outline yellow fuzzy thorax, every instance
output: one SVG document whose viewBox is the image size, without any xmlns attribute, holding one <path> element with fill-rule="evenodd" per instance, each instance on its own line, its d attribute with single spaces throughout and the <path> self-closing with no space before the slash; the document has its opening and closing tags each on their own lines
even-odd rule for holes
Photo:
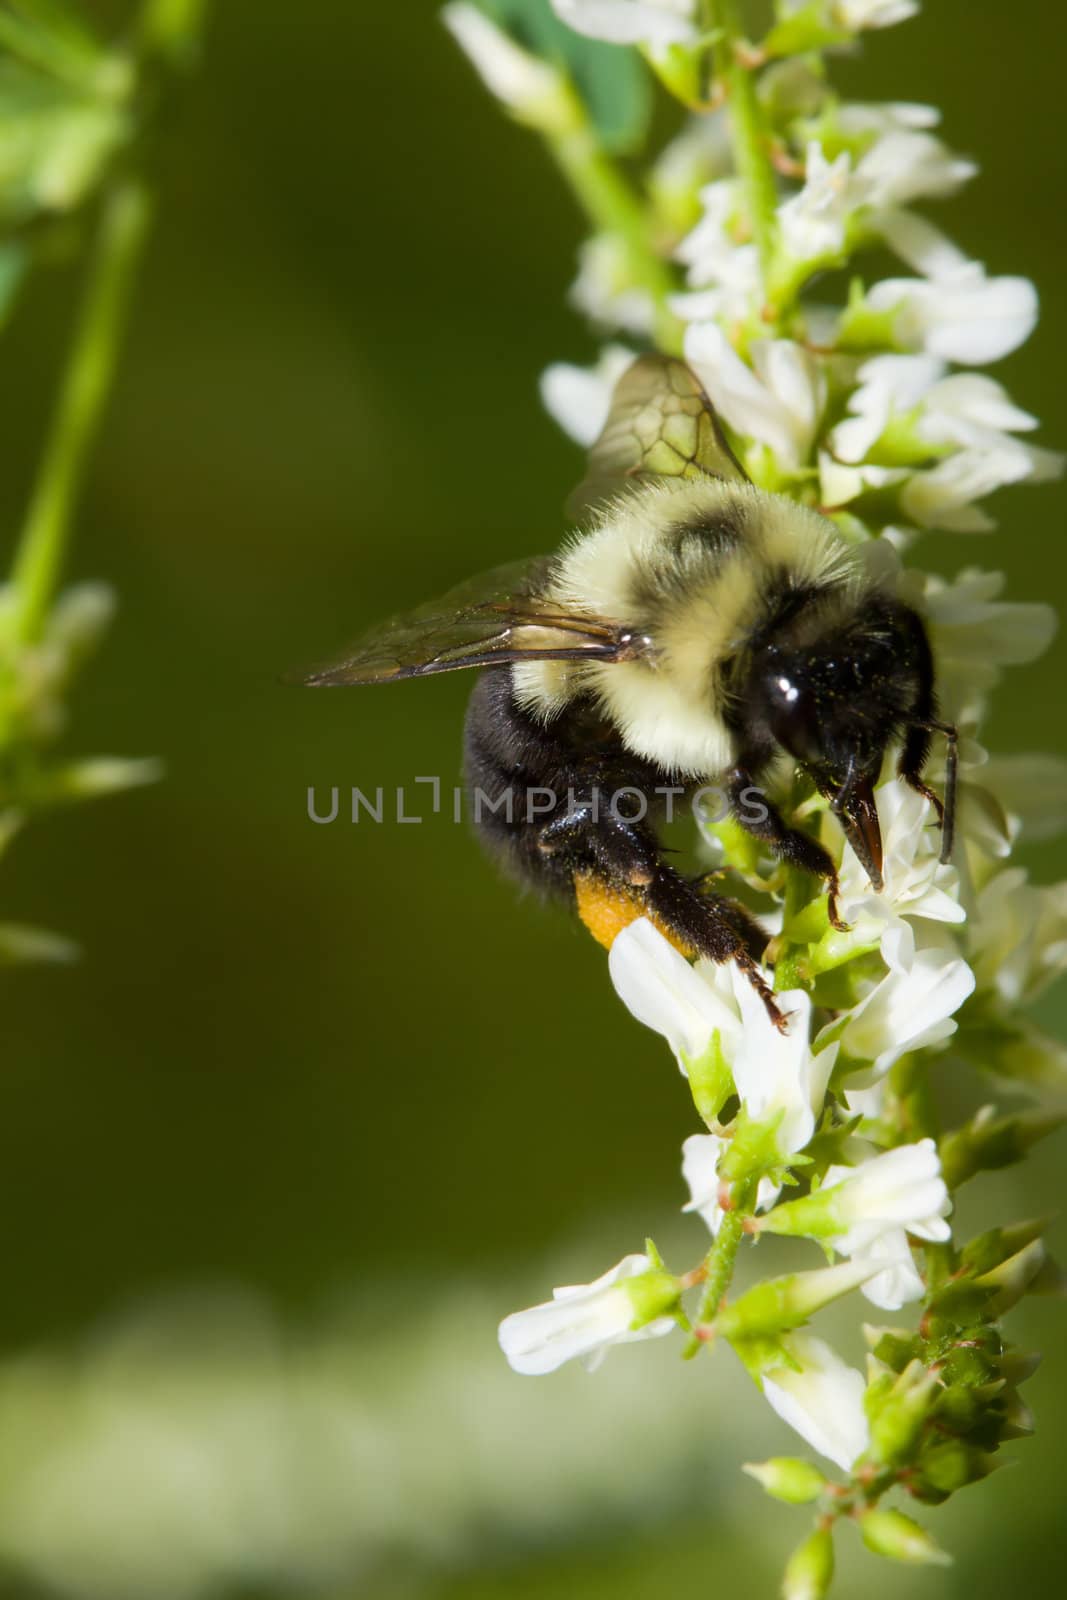
<svg viewBox="0 0 1067 1600">
<path fill-rule="evenodd" d="M 548 720 L 578 693 L 593 693 L 630 750 L 675 775 L 697 777 L 719 773 L 732 761 L 733 740 L 724 717 L 717 667 L 740 647 L 761 619 L 769 584 L 785 575 L 797 588 L 823 584 L 845 585 L 853 580 L 853 560 L 833 524 L 815 512 L 747 485 L 708 480 L 649 483 L 612 504 L 589 531 L 574 536 L 561 555 L 548 593 L 555 606 L 620 623 L 653 639 L 652 658 L 620 662 L 528 662 L 512 668 L 516 696 L 523 707 Z"/>
</svg>

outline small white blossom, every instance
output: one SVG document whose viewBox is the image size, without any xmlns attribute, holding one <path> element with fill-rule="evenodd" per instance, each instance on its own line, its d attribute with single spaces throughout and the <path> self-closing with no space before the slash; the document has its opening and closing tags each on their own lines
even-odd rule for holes
<svg viewBox="0 0 1067 1600">
<path fill-rule="evenodd" d="M 904 483 L 909 475 L 905 469 L 876 466 L 865 463 L 855 466 L 839 461 L 826 451 L 820 451 L 818 461 L 821 503 L 826 508 L 841 508 L 868 491 L 891 488 Z"/>
<path fill-rule="evenodd" d="M 876 231 L 889 248 L 909 267 L 923 278 L 932 280 L 953 279 L 970 267 L 968 259 L 943 231 L 911 209 L 890 206 L 878 213 Z"/>
<path fill-rule="evenodd" d="M 839 875 L 838 907 L 842 918 L 849 923 L 858 942 L 869 943 L 880 938 L 887 925 L 897 918 L 912 917 L 947 923 L 962 923 L 966 915 L 959 901 L 959 876 L 954 866 L 940 863 L 940 831 L 932 804 L 896 777 L 880 786 L 875 794 L 883 840 L 883 893 L 875 895 L 870 889 L 866 873 L 851 847 L 846 843 Z"/>
<path fill-rule="evenodd" d="M 890 971 L 852 1010 L 839 1037 L 843 1050 L 859 1061 L 872 1063 L 868 1078 L 882 1077 L 905 1053 L 946 1040 L 957 1030 L 954 1015 L 976 986 L 974 974 L 951 943 L 933 943 L 918 948 L 911 924 L 901 921 L 887 928 L 881 939 L 881 953 Z"/>
<path fill-rule="evenodd" d="M 1031 466 L 1026 454 L 1013 445 L 959 450 L 929 469 L 915 473 L 903 487 L 900 498 L 901 508 L 908 521 L 924 528 L 966 533 L 984 533 L 992 530 L 997 524 L 974 503 L 1004 486 L 1030 477 Z"/>
<path fill-rule="evenodd" d="M 975 163 L 954 155 L 942 141 L 928 132 L 911 129 L 891 129 L 878 138 L 862 156 L 856 167 L 855 181 L 864 203 L 879 209 L 906 205 L 917 199 L 945 197 L 954 193 L 977 172 Z"/>
<path fill-rule="evenodd" d="M 559 73 L 552 66 L 521 48 L 480 9 L 466 0 L 453 0 L 441 10 L 442 19 L 478 72 L 486 86 L 497 99 L 521 118 L 539 123 L 552 120 L 558 115 L 563 86 Z"/>
<path fill-rule="evenodd" d="M 827 160 L 821 146 L 815 141 L 808 146 L 803 187 L 777 209 L 782 245 L 794 260 L 804 262 L 831 259 L 841 254 L 844 249 L 848 220 L 862 200 L 862 194 L 857 190 L 849 152 L 842 152 L 831 162 Z"/>
<path fill-rule="evenodd" d="M 996 874 L 981 891 L 971 924 L 969 953 L 980 988 L 996 995 L 1004 1005 L 1012 1008 L 1030 1003 L 1052 980 L 1067 969 L 1067 882 L 1051 886 L 1033 886 L 1022 868 L 1010 868 Z"/>
<path fill-rule="evenodd" d="M 861 1373 L 845 1364 L 825 1342 L 803 1331 L 786 1335 L 781 1342 L 794 1366 L 782 1365 L 763 1377 L 761 1387 L 772 1408 L 815 1449 L 846 1472 L 869 1444 L 869 1429 L 863 1403 L 865 1384 Z"/>
<path fill-rule="evenodd" d="M 811 999 L 803 990 L 787 991 L 777 997 L 788 1020 L 783 1033 L 770 1021 L 760 996 L 740 977 L 737 992 L 743 1027 L 740 1042 L 735 1046 L 731 1061 L 736 1089 L 748 1117 L 756 1122 L 776 1121 L 775 1144 L 783 1158 L 804 1149 L 814 1134 L 837 1053 L 834 1043 L 814 1054 L 810 1044 Z"/>
<path fill-rule="evenodd" d="M 1047 754 L 1028 754 L 991 756 L 983 764 L 981 782 L 995 797 L 1027 841 L 1045 841 L 1056 837 L 1067 828 L 1067 759 Z"/>
<path fill-rule="evenodd" d="M 723 178 L 708 184 L 700 191 L 701 219 L 679 244 L 674 256 L 686 269 L 687 282 L 694 288 L 731 282 L 739 273 L 738 258 L 742 249 L 733 235 L 733 228 L 742 209 L 742 189 L 735 178 Z M 748 283 L 748 271 L 747 267 L 740 269 L 740 276 Z"/>
<path fill-rule="evenodd" d="M 741 1011 L 737 996 L 740 987 L 748 987 L 731 964 L 702 963 L 695 969 L 646 918 L 638 918 L 615 937 L 609 953 L 609 973 L 619 997 L 638 1020 L 666 1037 L 684 1074 L 687 1062 L 703 1057 L 718 1032 L 724 1052 L 729 1060 L 741 1035 Z"/>
<path fill-rule="evenodd" d="M 645 44 L 656 47 L 693 43 L 698 35 L 693 18 L 694 9 L 693 0 L 552 0 L 553 9 L 562 21 L 579 33 L 617 45 Z"/>
<path fill-rule="evenodd" d="M 913 1144 L 899 1146 L 875 1155 L 858 1166 L 830 1166 L 817 1193 L 820 1198 L 830 1197 L 835 1221 L 843 1230 L 830 1239 L 836 1251 L 851 1256 L 866 1249 L 876 1237 L 888 1228 L 902 1227 L 923 1240 L 944 1241 L 951 1235 L 945 1218 L 951 1207 L 949 1194 L 941 1174 L 941 1165 L 934 1140 L 927 1138 Z"/>
<path fill-rule="evenodd" d="M 591 368 L 565 363 L 554 363 L 545 370 L 540 381 L 541 398 L 545 408 L 562 429 L 577 443 L 587 448 L 596 440 L 606 423 L 615 386 L 634 359 L 633 353 L 625 347 L 613 344 L 605 347 L 596 363 Z"/>
<path fill-rule="evenodd" d="M 685 357 L 726 421 L 739 433 L 769 447 L 778 465 L 786 470 L 799 468 L 807 462 L 826 399 L 825 377 L 814 355 L 790 340 L 758 340 L 751 349 L 755 372 L 740 359 L 719 327 L 710 321 L 688 327 L 685 338 Z"/>
<path fill-rule="evenodd" d="M 1006 580 L 1004 574 L 967 567 L 951 581 L 911 569 L 901 577 L 901 595 L 918 608 L 927 621 L 938 666 L 939 695 L 947 713 L 961 721 L 975 717 L 982 708 L 986 692 L 999 680 L 1001 666 L 1030 662 L 1042 654 L 1056 633 L 1057 617 L 1050 605 L 1000 601 Z"/>
<path fill-rule="evenodd" d="M 632 335 L 651 336 L 656 322 L 656 305 L 651 293 L 633 282 L 628 252 L 615 234 L 597 234 L 583 243 L 579 252 L 579 271 L 570 291 L 570 302 L 594 323 L 604 327 L 614 327 Z"/>
<path fill-rule="evenodd" d="M 972 373 L 948 374 L 945 362 L 928 355 L 886 355 L 867 361 L 858 371 L 859 382 L 848 401 L 849 416 L 830 436 L 831 449 L 843 462 L 862 462 L 894 420 L 906 420 L 913 426 L 918 446 L 1013 449 L 1022 453 L 1030 465 L 1029 477 L 1041 479 L 1063 462 L 1055 452 L 1037 451 L 1011 436 L 1037 427 L 1037 419 L 1013 404 L 1003 387 L 988 376 Z"/>
<path fill-rule="evenodd" d="M 910 102 L 843 102 L 836 109 L 836 123 L 842 134 L 849 138 L 875 137 L 901 130 L 923 130 L 935 127 L 940 123 L 941 114 L 938 108 L 926 104 Z"/>
<path fill-rule="evenodd" d="M 936 279 L 885 279 L 874 285 L 867 295 L 867 305 L 877 313 L 894 313 L 894 330 L 897 341 L 906 349 L 920 349 L 963 365 L 982 365 L 1000 359 L 1022 344 L 1033 330 L 1039 309 L 1033 283 L 1021 277 L 988 278 L 979 263 L 969 263 Z"/>
<path fill-rule="evenodd" d="M 804 991 L 790 991 L 776 997 L 788 1020 L 783 1032 L 771 1022 L 763 1001 L 735 964 L 701 961 L 693 968 L 647 919 L 641 918 L 624 928 L 614 940 L 609 955 L 609 969 L 616 991 L 635 1017 L 667 1038 L 683 1072 L 709 1050 L 717 1034 L 745 1110 L 754 1122 L 776 1121 L 776 1145 L 783 1156 L 803 1149 L 813 1134 L 837 1051 L 833 1044 L 814 1055 L 809 1045 L 812 1002 Z"/>
<path fill-rule="evenodd" d="M 713 1235 L 717 1235 L 724 1215 L 720 1202 L 720 1183 L 718 1175 L 718 1161 L 729 1142 L 713 1134 L 693 1134 L 683 1142 L 682 1173 L 690 1191 L 690 1201 L 682 1210 L 699 1214 Z M 756 1209 L 763 1212 L 773 1205 L 781 1191 L 781 1186 L 766 1178 L 761 1178 L 758 1185 Z"/>
<path fill-rule="evenodd" d="M 658 1316 L 640 1323 L 644 1310 L 640 1295 L 635 1298 L 633 1282 L 656 1270 L 652 1261 L 643 1254 L 631 1254 L 591 1284 L 555 1288 L 552 1301 L 509 1315 L 499 1326 L 499 1343 L 512 1369 L 524 1375 L 542 1375 L 555 1370 L 567 1360 L 581 1357 L 592 1370 L 611 1346 L 664 1335 L 677 1325 L 671 1316 Z"/>
<path fill-rule="evenodd" d="M 874 1305 L 884 1310 L 894 1311 L 923 1298 L 926 1286 L 916 1266 L 913 1252 L 904 1227 L 884 1229 L 861 1249 L 853 1253 L 852 1260 L 881 1268 L 861 1286 L 861 1293 Z"/>
<path fill-rule="evenodd" d="M 843 26 L 857 30 L 885 28 L 909 19 L 919 12 L 919 0 L 832 0 L 832 10 L 835 20 Z"/>
</svg>

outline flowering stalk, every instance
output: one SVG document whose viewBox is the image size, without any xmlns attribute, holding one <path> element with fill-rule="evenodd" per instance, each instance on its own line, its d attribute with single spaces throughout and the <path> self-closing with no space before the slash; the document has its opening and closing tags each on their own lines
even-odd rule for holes
<svg viewBox="0 0 1067 1600">
<path fill-rule="evenodd" d="M 112 614 L 111 596 L 101 585 L 85 585 L 59 596 L 78 494 L 111 387 L 134 282 L 150 225 L 153 198 L 144 171 L 144 149 L 161 87 L 187 65 L 199 37 L 205 0 L 147 0 L 129 39 L 106 45 L 74 13 L 30 6 L 0 22 L 0 52 L 9 52 L 3 65 L 31 104 L 41 101 L 34 139 L 27 141 L 24 171 L 15 163 L 0 201 L 12 237 L 0 240 L 0 315 L 9 312 L 32 261 L 27 237 L 45 245 L 51 229 L 91 228 L 93 237 L 82 304 L 7 583 L 0 594 L 0 848 L 4 848 L 29 814 L 51 805 L 96 796 L 156 779 L 157 763 L 105 758 L 52 767 L 42 757 L 64 724 L 64 692 Z M 39 930 L 0 926 L 0 959 L 68 959 L 69 943 Z"/>
<path fill-rule="evenodd" d="M 636 48 L 684 109 L 676 137 L 648 157 L 639 183 L 617 209 L 585 186 L 597 238 L 585 252 L 575 299 L 602 329 L 685 357 L 727 426 L 735 454 L 756 486 L 821 511 L 879 579 L 924 618 L 936 659 L 940 713 L 960 727 L 960 808 L 953 864 L 943 862 L 932 800 L 905 788 L 888 766 L 876 795 L 884 852 L 883 891 L 875 894 L 825 799 L 798 772 L 787 795 L 788 822 L 816 837 L 838 867 L 837 917 L 813 879 L 771 857 L 732 821 L 704 826 L 701 847 L 773 935 L 766 957 L 786 1026 L 776 1028 L 748 982 L 731 965 L 691 964 L 648 922 L 637 919 L 614 937 L 608 967 L 623 1003 L 670 1043 L 704 1129 L 682 1147 L 690 1204 L 714 1235 L 704 1258 L 672 1274 L 652 1248 L 589 1285 L 505 1321 L 504 1350 L 519 1371 L 545 1371 L 560 1358 L 683 1328 L 686 1354 L 728 1343 L 774 1410 L 843 1475 L 834 1483 L 811 1463 L 781 1458 L 748 1469 L 774 1498 L 815 1507 L 816 1524 L 786 1568 L 787 1597 L 823 1595 L 832 1581 L 834 1528 L 852 1519 L 872 1553 L 907 1563 L 946 1560 L 925 1530 L 884 1498 L 897 1489 L 930 1506 L 989 1473 L 1000 1445 L 1029 1429 L 1017 1389 L 1035 1363 L 1005 1344 L 1000 1321 L 1021 1296 L 1057 1281 L 1035 1222 L 1012 1222 L 965 1241 L 953 1232 L 954 1191 L 986 1170 L 1018 1161 L 1062 1119 L 1047 1110 L 982 1111 L 962 1127 L 941 1128 L 936 1071 L 947 1052 L 1026 1091 L 1067 1085 L 1067 1051 L 1036 1029 L 1023 1008 L 1067 966 L 1067 885 L 1037 887 L 1007 861 L 1019 833 L 1047 837 L 1064 823 L 1067 769 L 1048 758 L 991 758 L 976 738 L 1001 667 L 1038 656 L 1056 626 L 1049 608 L 1001 601 L 1001 577 L 969 567 L 949 581 L 904 564 L 926 528 L 976 534 L 994 527 L 983 502 L 997 487 L 1058 476 L 1063 460 L 1024 438 L 1037 424 L 983 368 L 1023 343 L 1037 322 L 1035 290 L 1023 277 L 991 278 L 914 207 L 956 191 L 976 170 L 941 143 L 930 106 L 849 104 L 833 92 L 827 68 L 835 50 L 915 13 L 915 0 L 780 0 L 772 27 L 752 41 L 739 0 L 551 0 L 558 17 L 581 35 Z M 544 107 L 576 102 L 565 64 L 532 56 L 467 4 L 448 8 L 452 27 L 499 98 L 559 146 Z M 581 445 L 595 440 L 633 348 L 610 343 L 594 368 L 550 367 L 542 389 L 550 410 Z M 826 1303 L 853 1295 L 911 1321 L 869 1328 L 866 1377 L 805 1327 Z M 738 1263 L 765 1233 L 810 1244 L 832 1263 L 733 1289 Z M 909 274 L 867 283 L 861 275 L 867 252 L 889 249 Z M 821 274 L 846 266 L 853 281 L 838 305 L 812 291 Z"/>
</svg>

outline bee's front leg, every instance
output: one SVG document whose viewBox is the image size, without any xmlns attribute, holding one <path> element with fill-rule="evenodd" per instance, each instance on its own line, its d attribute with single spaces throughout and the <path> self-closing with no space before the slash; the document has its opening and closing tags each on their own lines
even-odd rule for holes
<svg viewBox="0 0 1067 1600">
<path fill-rule="evenodd" d="M 847 931 L 848 926 L 838 916 L 836 900 L 839 890 L 837 868 L 828 851 L 808 834 L 787 824 L 747 767 L 739 764 L 727 775 L 726 792 L 733 817 L 752 836 L 768 844 L 780 859 L 826 881 L 829 921 L 837 931 Z"/>
</svg>

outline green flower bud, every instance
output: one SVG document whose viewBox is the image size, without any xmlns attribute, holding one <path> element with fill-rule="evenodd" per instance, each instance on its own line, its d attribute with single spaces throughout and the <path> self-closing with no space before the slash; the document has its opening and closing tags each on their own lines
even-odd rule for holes
<svg viewBox="0 0 1067 1600">
<path fill-rule="evenodd" d="M 799 1327 L 817 1310 L 855 1289 L 878 1269 L 869 1262 L 857 1262 L 801 1273 L 787 1275 L 758 1284 L 725 1309 L 717 1320 L 719 1329 L 730 1341 L 764 1337 Z"/>
<path fill-rule="evenodd" d="M 742 1469 L 762 1485 L 766 1493 L 774 1498 L 790 1504 L 804 1504 L 816 1500 L 826 1487 L 827 1481 L 822 1472 L 811 1462 L 799 1458 L 775 1457 L 761 1463 L 745 1463 Z"/>
<path fill-rule="evenodd" d="M 969 1274 L 979 1277 L 1006 1261 L 1025 1246 L 1041 1236 L 1053 1220 L 1050 1215 L 990 1230 L 975 1237 L 966 1244 L 961 1253 L 961 1265 L 969 1270 Z"/>
<path fill-rule="evenodd" d="M 677 1310 L 681 1293 L 681 1282 L 669 1272 L 656 1269 L 626 1280 L 620 1285 L 629 1297 L 634 1311 L 634 1316 L 631 1326 L 635 1330 Z"/>
<path fill-rule="evenodd" d="M 940 1549 L 925 1530 L 905 1514 L 895 1509 L 876 1508 L 863 1515 L 859 1521 L 864 1542 L 872 1552 L 908 1564 L 926 1564 L 949 1565 L 952 1558 Z"/>
<path fill-rule="evenodd" d="M 917 1336 L 905 1330 L 864 1325 L 863 1331 L 873 1357 L 896 1373 L 902 1372 L 907 1365 L 920 1354 L 921 1343 Z"/>
<path fill-rule="evenodd" d="M 918 1466 L 918 1472 L 914 1479 L 909 1481 L 909 1488 L 916 1497 L 929 1503 L 945 1499 L 966 1485 L 986 1477 L 998 1464 L 991 1455 L 960 1440 L 948 1439 L 935 1444 L 922 1453 Z"/>
<path fill-rule="evenodd" d="M 807 1537 L 795 1550 L 789 1559 L 785 1570 L 782 1592 L 783 1600 L 821 1600 L 829 1591 L 834 1572 L 834 1553 L 832 1535 L 828 1528 L 819 1528 Z"/>
<path fill-rule="evenodd" d="M 1032 1146 L 1064 1124 L 1067 1114 L 1060 1111 L 1025 1111 L 997 1118 L 990 1116 L 990 1108 L 984 1108 L 966 1126 L 944 1136 L 939 1147 L 944 1178 L 950 1189 L 956 1189 L 981 1170 L 999 1169 L 1022 1160 Z"/>
<path fill-rule="evenodd" d="M 684 1066 L 696 1110 L 707 1125 L 715 1123 L 727 1099 L 734 1091 L 732 1073 L 723 1051 L 720 1032 L 716 1030 L 708 1047 L 701 1056 L 691 1057 L 683 1054 Z"/>
<path fill-rule="evenodd" d="M 880 1394 L 867 1410 L 871 1421 L 870 1459 L 889 1466 L 901 1465 L 912 1459 L 925 1423 L 935 1406 L 939 1387 L 937 1376 L 916 1360 L 909 1364 L 885 1394 Z"/>
<path fill-rule="evenodd" d="M 991 1309 L 998 1316 L 1006 1312 L 1022 1298 L 1046 1263 L 1047 1255 L 1043 1242 L 1036 1238 L 994 1269 L 974 1281 L 980 1287 L 994 1290 Z"/>
</svg>

